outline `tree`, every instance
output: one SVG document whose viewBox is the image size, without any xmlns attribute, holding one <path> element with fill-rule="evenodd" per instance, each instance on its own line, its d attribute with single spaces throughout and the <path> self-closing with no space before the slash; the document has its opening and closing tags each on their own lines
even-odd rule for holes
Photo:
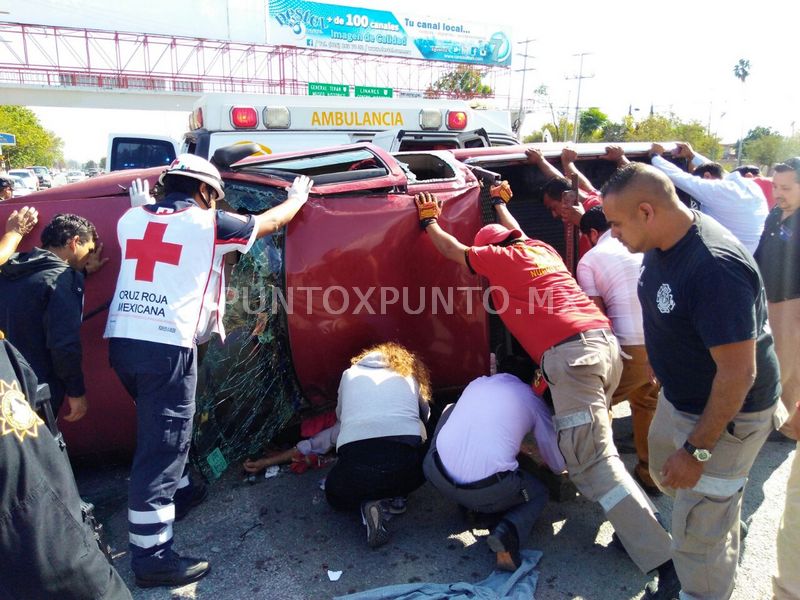
<svg viewBox="0 0 800 600">
<path fill-rule="evenodd" d="M 456 69 L 441 76 L 426 92 L 426 97 L 435 97 L 442 95 L 459 98 L 472 98 L 480 96 L 489 96 L 493 94 L 493 89 L 482 81 L 483 73 L 478 69 L 470 65 L 459 65 Z"/>
<path fill-rule="evenodd" d="M 742 108 L 744 108 L 745 88 L 745 82 L 750 73 L 750 62 L 746 59 L 739 59 L 739 60 L 733 69 L 734 76 L 742 82 Z M 740 135 L 737 147 L 737 164 L 741 165 L 742 152 L 743 148 L 743 142 Z"/>
<path fill-rule="evenodd" d="M 700 153 L 714 160 L 719 157 L 721 149 L 718 138 L 707 134 L 705 126 L 697 121 L 684 122 L 673 114 L 667 115 L 654 114 L 641 121 L 635 123 L 631 116 L 626 116 L 622 123 L 609 123 L 604 129 L 601 140 L 612 142 L 649 141 L 656 142 L 683 141 L 688 142 Z"/>
<path fill-rule="evenodd" d="M 744 139 L 744 143 L 746 144 L 749 142 L 754 141 L 762 137 L 767 136 L 780 136 L 779 132 L 772 129 L 769 127 L 757 126 L 751 129 L 750 129 Z"/>
<path fill-rule="evenodd" d="M 749 141 L 745 138 L 743 150 L 743 154 L 747 162 L 751 162 L 761 166 L 765 165 L 770 166 L 782 158 L 781 153 L 784 143 L 784 138 L 777 134 L 762 135 Z"/>
<path fill-rule="evenodd" d="M 596 107 L 590 107 L 580 113 L 579 122 L 578 141 L 591 141 L 595 139 L 599 139 L 602 135 L 603 129 L 609 121 L 608 116 Z"/>
<path fill-rule="evenodd" d="M 87 171 L 91 169 L 95 169 L 97 168 L 97 164 L 94 160 L 90 159 L 90 160 L 85 163 L 84 162 L 83 169 L 85 171 Z"/>
<path fill-rule="evenodd" d="M 544 136 L 542 131 L 535 131 L 528 135 L 523 138 L 522 143 L 536 143 L 543 142 Z"/>
<path fill-rule="evenodd" d="M 63 141 L 51 132 L 44 129 L 33 111 L 23 106 L 0 106 L 0 132 L 14 134 L 16 138 L 16 146 L 3 146 L 3 153 L 13 169 L 33 165 L 51 166 L 63 157 Z"/>
<path fill-rule="evenodd" d="M 632 135 L 635 126 L 633 117 L 630 115 L 626 115 L 620 123 L 608 122 L 603 129 L 602 141 L 615 142 L 622 142 L 627 140 Z"/>
<path fill-rule="evenodd" d="M 750 64 L 749 60 L 745 59 L 739 59 L 733 70 L 734 75 L 744 84 L 746 80 L 750 73 Z"/>
<path fill-rule="evenodd" d="M 553 114 L 554 121 L 545 125 L 543 129 L 549 131 L 554 142 L 571 140 L 574 129 L 574 123 L 564 115 L 560 116 L 557 121 L 554 112 Z"/>
<path fill-rule="evenodd" d="M 106 158 L 105 156 L 100 159 L 98 168 L 102 170 L 105 170 L 106 168 L 107 156 Z"/>
</svg>

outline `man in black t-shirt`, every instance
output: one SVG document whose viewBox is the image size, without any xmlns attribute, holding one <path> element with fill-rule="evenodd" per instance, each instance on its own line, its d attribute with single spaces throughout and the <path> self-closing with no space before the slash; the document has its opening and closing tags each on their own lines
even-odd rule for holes
<svg viewBox="0 0 800 600">
<path fill-rule="evenodd" d="M 770 430 L 787 416 L 778 400 L 780 393 L 779 373 L 771 335 L 766 327 L 766 300 L 761 277 L 753 258 L 735 237 L 712 218 L 686 208 L 678 199 L 673 183 L 652 167 L 634 163 L 615 173 L 603 189 L 604 209 L 613 234 L 632 252 L 645 252 L 639 280 L 639 298 L 642 306 L 646 347 L 654 372 L 663 387 L 649 435 L 651 474 L 661 489 L 675 497 L 672 528 L 674 561 L 685 597 L 726 600 L 732 595 L 739 550 L 739 519 L 742 495 L 751 467 Z"/>
<path fill-rule="evenodd" d="M 767 217 L 761 238 L 754 255 L 762 274 L 768 301 L 769 321 L 775 340 L 775 346 L 780 365 L 783 403 L 791 415 L 795 410 L 796 405 L 800 400 L 800 311 L 800 211 L 800 157 L 793 157 L 776 166 L 773 178 L 774 194 L 776 205 Z M 793 429 L 785 427 L 780 430 L 789 437 L 797 436 Z"/>
</svg>

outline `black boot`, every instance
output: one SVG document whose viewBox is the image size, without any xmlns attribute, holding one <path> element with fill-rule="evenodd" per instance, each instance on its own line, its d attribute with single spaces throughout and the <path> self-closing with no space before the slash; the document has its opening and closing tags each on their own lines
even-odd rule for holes
<svg viewBox="0 0 800 600">
<path fill-rule="evenodd" d="M 143 588 L 152 587 L 169 587 L 180 586 L 197 581 L 210 572 L 210 566 L 207 560 L 188 557 L 183 557 L 170 550 L 167 555 L 158 560 L 147 560 L 137 568 L 134 568 L 135 581 L 138 586 Z"/>
<path fill-rule="evenodd" d="M 681 589 L 681 585 L 671 559 L 658 567 L 657 570 L 658 574 L 657 579 L 646 584 L 643 600 L 677 600 Z"/>
</svg>

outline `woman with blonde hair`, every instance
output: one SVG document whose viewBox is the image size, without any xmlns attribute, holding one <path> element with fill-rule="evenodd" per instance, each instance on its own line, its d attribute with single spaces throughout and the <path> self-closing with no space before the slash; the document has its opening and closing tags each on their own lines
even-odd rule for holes
<svg viewBox="0 0 800 600">
<path fill-rule="evenodd" d="M 389 541 L 389 533 L 386 527 L 387 513 L 398 514 L 405 512 L 405 497 L 424 483 L 422 464 L 427 445 L 426 423 L 429 417 L 430 381 L 428 370 L 417 356 L 397 343 L 387 342 L 366 349 L 351 359 L 351 366 L 342 375 L 338 393 L 337 417 L 341 427 L 337 442 L 338 462 L 329 473 L 326 483 L 326 495 L 329 503 L 338 510 L 352 510 L 359 508 L 367 529 L 367 542 L 370 547 L 377 547 Z"/>
</svg>

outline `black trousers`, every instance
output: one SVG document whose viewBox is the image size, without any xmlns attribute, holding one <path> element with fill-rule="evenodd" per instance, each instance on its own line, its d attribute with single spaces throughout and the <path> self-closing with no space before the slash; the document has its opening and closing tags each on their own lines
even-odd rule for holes
<svg viewBox="0 0 800 600">
<path fill-rule="evenodd" d="M 416 447 L 400 442 L 383 438 L 375 438 L 348 443 L 338 449 L 338 460 L 326 479 L 326 497 L 331 506 L 339 510 L 351 510 L 359 508 L 361 502 L 407 495 L 422 485 L 425 481 L 422 466 L 426 447 L 422 445 Z"/>
</svg>

